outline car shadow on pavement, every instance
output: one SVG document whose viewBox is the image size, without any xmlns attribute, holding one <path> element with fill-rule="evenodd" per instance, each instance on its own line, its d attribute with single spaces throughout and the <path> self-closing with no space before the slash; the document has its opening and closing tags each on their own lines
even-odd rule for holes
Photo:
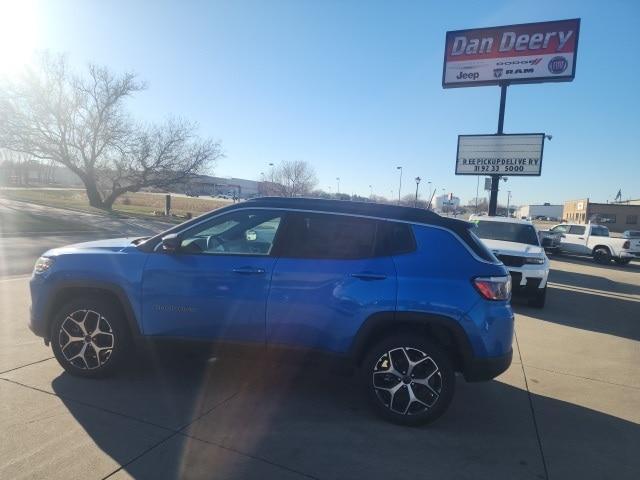
<svg viewBox="0 0 640 480">
<path fill-rule="evenodd" d="M 459 378 L 455 400 L 446 415 L 428 427 L 412 428 L 397 426 L 378 419 L 364 403 L 354 375 L 337 375 L 321 363 L 291 364 L 286 359 L 224 358 L 204 362 L 180 352 L 134 363 L 125 373 L 106 380 L 85 380 L 62 374 L 52 382 L 53 390 L 99 448 L 123 466 L 115 478 L 254 478 L 262 480 L 269 478 L 424 478 L 424 471 L 432 478 L 546 478 L 530 408 L 536 409 L 547 465 L 557 478 L 602 478 L 612 475 L 616 478 L 633 478 L 631 472 L 640 471 L 640 457 L 634 452 L 640 441 L 640 428 L 634 423 L 573 404 L 538 395 L 529 395 L 519 380 L 516 387 L 502 381 L 468 384 Z M 87 412 L 87 406 L 131 419 L 133 430 L 138 422 L 155 425 L 162 433 L 160 442 L 141 452 L 123 448 L 121 436 L 116 438 Z M 521 366 L 515 363 L 505 377 L 518 376 Z"/>
<path fill-rule="evenodd" d="M 545 308 L 541 309 L 527 307 L 518 299 L 514 299 L 513 304 L 515 312 L 541 320 L 580 329 L 612 335 L 638 341 L 640 336 L 640 298 L 620 293 L 599 292 L 592 289 L 569 288 L 554 286 L 553 282 L 559 282 L 553 274 L 550 278 Z M 578 284 L 583 285 L 585 281 L 581 280 Z M 574 278 L 580 274 L 570 274 Z"/>
<path fill-rule="evenodd" d="M 616 281 L 607 277 L 583 273 L 571 272 L 563 270 L 550 269 L 549 282 L 574 287 L 578 289 L 592 289 L 601 290 L 605 292 L 609 292 L 614 296 L 619 294 L 626 295 L 640 295 L 640 274 L 638 277 L 638 284 Z"/>
<path fill-rule="evenodd" d="M 549 260 L 568 263 L 576 265 L 587 266 L 598 269 L 616 270 L 624 272 L 633 272 L 640 273 L 640 262 L 636 261 L 632 261 L 626 265 L 619 265 L 612 261 L 606 265 L 599 264 L 594 261 L 592 257 L 586 256 L 578 256 L 562 254 L 553 254 L 548 256 Z"/>
</svg>

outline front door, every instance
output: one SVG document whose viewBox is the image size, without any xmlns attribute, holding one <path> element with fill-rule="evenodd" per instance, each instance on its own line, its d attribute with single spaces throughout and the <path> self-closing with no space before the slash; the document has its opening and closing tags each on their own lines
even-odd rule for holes
<svg viewBox="0 0 640 480">
<path fill-rule="evenodd" d="M 159 335 L 198 338 L 216 340 L 265 343 L 265 317 L 266 301 L 275 258 L 271 255 L 283 212 L 245 209 L 232 212 L 215 217 L 192 227 L 180 235 L 181 246 L 176 253 L 167 253 L 160 250 L 150 256 L 145 268 L 142 287 L 143 307 L 143 325 L 145 335 Z"/>
</svg>

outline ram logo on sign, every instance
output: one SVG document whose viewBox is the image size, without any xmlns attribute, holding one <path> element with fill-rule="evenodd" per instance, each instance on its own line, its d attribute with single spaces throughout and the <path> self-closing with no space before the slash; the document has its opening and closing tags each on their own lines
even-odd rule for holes
<svg viewBox="0 0 640 480">
<path fill-rule="evenodd" d="M 447 32 L 442 82 L 443 88 L 471 86 L 496 85 L 503 83 L 534 83 L 552 81 L 572 81 L 575 74 L 580 19 L 566 20 Z"/>
<path fill-rule="evenodd" d="M 458 142 L 456 167 L 455 174 L 460 175 L 493 175 L 516 176 L 540 176 L 545 135 L 541 133 L 529 134 L 477 135 L 459 135 Z"/>
</svg>

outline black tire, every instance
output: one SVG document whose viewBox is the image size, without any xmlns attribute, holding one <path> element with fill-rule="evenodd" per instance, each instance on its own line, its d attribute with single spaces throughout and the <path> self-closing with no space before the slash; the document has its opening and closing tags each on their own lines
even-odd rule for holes
<svg viewBox="0 0 640 480">
<path fill-rule="evenodd" d="M 70 301 L 58 310 L 52 322 L 51 329 L 51 341 L 52 349 L 57 360 L 64 369 L 69 373 L 76 376 L 88 378 L 101 378 L 111 375 L 116 372 L 128 352 L 130 343 L 130 334 L 122 313 L 118 306 L 98 296 L 86 296 Z M 81 330 L 83 323 L 85 331 Z"/>
<path fill-rule="evenodd" d="M 614 258 L 614 261 L 619 265 L 626 265 L 630 263 L 632 259 L 628 258 Z"/>
<path fill-rule="evenodd" d="M 455 390 L 455 374 L 451 360 L 444 350 L 427 340 L 414 335 L 400 334 L 384 340 L 368 349 L 360 370 L 360 380 L 369 401 L 377 413 L 385 419 L 397 424 L 415 426 L 429 423 L 442 416 L 450 404 Z M 393 396 L 383 387 L 398 387 Z M 390 373 L 395 365 L 397 371 L 403 378 Z M 408 360 L 415 362 L 414 366 L 410 369 Z M 410 391 L 417 400 L 410 400 Z M 391 351 L 391 365 L 387 362 Z M 426 383 L 414 383 L 420 381 Z"/>
<path fill-rule="evenodd" d="M 538 290 L 535 294 L 528 302 L 529 306 L 536 308 L 543 308 L 545 305 L 546 299 L 547 287 L 546 284 L 542 291 Z"/>
<path fill-rule="evenodd" d="M 604 265 L 608 265 L 611 261 L 611 255 L 610 250 L 606 247 L 596 247 L 593 252 L 593 257 L 595 262 Z"/>
</svg>

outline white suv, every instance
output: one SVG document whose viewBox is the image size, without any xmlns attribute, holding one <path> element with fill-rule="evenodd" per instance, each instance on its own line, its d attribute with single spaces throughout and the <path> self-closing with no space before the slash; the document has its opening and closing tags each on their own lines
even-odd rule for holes
<svg viewBox="0 0 640 480">
<path fill-rule="evenodd" d="M 529 221 L 503 217 L 478 216 L 472 215 L 469 220 L 476 225 L 473 231 L 507 268 L 511 275 L 514 294 L 523 294 L 528 297 L 529 305 L 538 308 L 544 307 L 546 298 L 547 280 L 549 272 L 549 262 L 543 248 L 540 244 L 537 232 L 533 224 Z"/>
</svg>

